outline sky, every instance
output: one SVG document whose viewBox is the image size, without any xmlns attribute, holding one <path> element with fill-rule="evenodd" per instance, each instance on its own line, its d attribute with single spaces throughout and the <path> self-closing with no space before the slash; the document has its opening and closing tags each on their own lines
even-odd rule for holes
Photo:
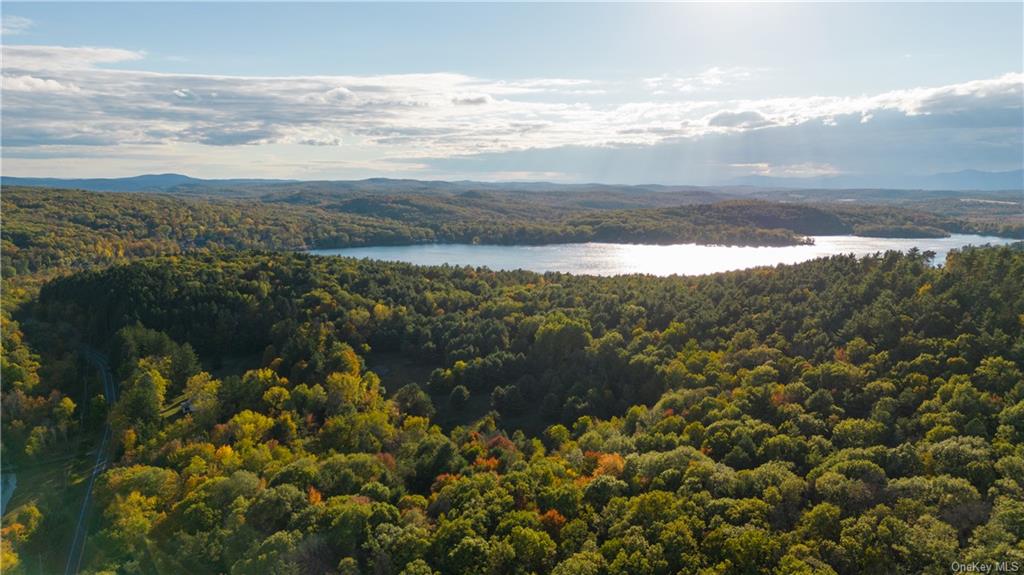
<svg viewBox="0 0 1024 575">
<path fill-rule="evenodd" d="M 970 169 L 990 171 L 1019 170 L 1024 162 L 1024 4 L 652 4 L 26 3 L 2 3 L 2 172 L 8 176 L 111 177 L 170 172 L 208 178 L 356 179 L 370 177 L 623 183 L 722 184 L 747 176 L 801 177 L 935 174 Z"/>
</svg>

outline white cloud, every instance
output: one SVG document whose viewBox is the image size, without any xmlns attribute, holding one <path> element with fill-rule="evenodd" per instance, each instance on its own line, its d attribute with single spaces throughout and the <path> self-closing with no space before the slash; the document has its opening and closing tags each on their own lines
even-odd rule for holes
<svg viewBox="0 0 1024 575">
<path fill-rule="evenodd" d="M 737 168 L 744 172 L 756 175 L 778 177 L 815 177 L 839 175 L 843 172 L 831 164 L 808 162 L 793 164 L 773 164 L 764 162 L 746 163 L 729 164 L 733 168 Z"/>
<path fill-rule="evenodd" d="M 320 93 L 310 94 L 306 99 L 307 101 L 325 104 L 346 102 L 352 100 L 354 96 L 353 92 L 344 86 L 339 86 Z"/>
<path fill-rule="evenodd" d="M 56 71 L 90 69 L 98 64 L 107 64 L 138 60 L 146 55 L 142 52 L 114 48 L 92 47 L 74 47 L 23 45 L 3 45 L 2 50 L 4 67 L 8 69 L 43 71 L 52 70 Z"/>
<path fill-rule="evenodd" d="M 575 175 L 556 171 L 523 171 L 493 171 L 488 174 L 488 179 L 492 181 L 511 182 L 538 181 L 550 182 L 569 181 L 573 181 Z"/>
<path fill-rule="evenodd" d="M 880 113 L 898 113 L 905 117 L 933 115 L 943 117 L 978 111 L 1020 110 L 1024 75 L 1018 73 L 946 86 L 910 89 L 856 97 L 800 97 L 747 100 L 689 99 L 685 86 L 715 87 L 743 78 L 750 70 L 715 67 L 690 78 L 664 80 L 678 94 L 673 98 L 620 102 L 587 96 L 600 88 L 589 80 L 560 78 L 499 81 L 452 73 L 357 76 L 260 77 L 158 73 L 104 68 L 106 64 L 138 62 L 145 54 L 121 49 L 47 46 L 4 46 L 4 146 L 8 147 L 200 144 L 223 147 L 246 145 L 305 145 L 327 148 L 338 146 L 408 159 L 436 158 L 571 146 L 607 147 L 652 144 L 717 135 L 739 134 L 814 123 L 839 130 L 849 117 L 857 126 L 871 127 Z M 662 79 L 648 83 L 655 88 Z"/>
<path fill-rule="evenodd" d="M 743 67 L 719 67 L 715 66 L 694 75 L 681 77 L 665 75 L 643 79 L 644 84 L 657 95 L 676 93 L 689 93 L 699 91 L 704 91 L 738 83 L 754 76 L 755 70 Z"/>
<path fill-rule="evenodd" d="M 800 125 L 812 121 L 819 121 L 827 126 L 836 126 L 841 117 L 857 117 L 860 123 L 869 123 L 877 113 L 887 111 L 899 112 L 907 116 L 938 115 L 951 115 L 982 111 L 1021 109 L 1024 102 L 1024 73 L 1009 73 L 998 77 L 936 87 L 925 87 L 891 91 L 873 96 L 847 97 L 810 97 L 731 101 L 718 103 L 725 109 L 711 113 L 705 119 L 706 126 L 724 131 Z"/>
<path fill-rule="evenodd" d="M 0 19 L 0 34 L 6 36 L 23 34 L 34 25 L 33 21 L 27 18 L 13 15 L 3 15 Z"/>
<path fill-rule="evenodd" d="M 3 76 L 2 87 L 4 91 L 29 92 L 75 93 L 81 92 L 79 87 L 72 83 L 62 83 L 58 81 L 46 78 L 41 78 L 28 75 L 22 75 L 20 76 Z"/>
</svg>

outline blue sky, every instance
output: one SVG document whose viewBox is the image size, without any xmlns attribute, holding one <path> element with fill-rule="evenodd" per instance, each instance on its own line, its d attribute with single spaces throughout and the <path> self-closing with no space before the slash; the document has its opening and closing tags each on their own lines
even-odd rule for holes
<svg viewBox="0 0 1024 575">
<path fill-rule="evenodd" d="M 755 4 L 344 4 L 24 3 L 4 2 L 3 170 L 6 175 L 85 177 L 172 171 L 205 177 L 359 178 L 372 176 L 656 183 L 722 183 L 743 175 L 800 176 L 937 173 L 964 169 L 1019 170 L 1024 154 L 1022 91 L 1023 4 Z"/>
</svg>

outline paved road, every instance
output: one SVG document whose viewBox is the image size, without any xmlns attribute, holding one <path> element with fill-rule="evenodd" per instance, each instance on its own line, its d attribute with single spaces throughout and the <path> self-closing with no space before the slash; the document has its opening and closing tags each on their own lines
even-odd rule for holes
<svg viewBox="0 0 1024 575">
<path fill-rule="evenodd" d="M 105 470 L 109 462 L 109 442 L 112 433 L 108 422 L 104 428 L 103 434 L 96 452 L 96 457 L 87 486 L 86 491 L 77 520 L 75 531 L 65 570 L 65 575 L 72 575 L 78 573 L 84 553 L 88 526 L 88 518 L 92 501 L 93 488 L 96 479 L 101 472 Z M 104 391 L 108 406 L 112 406 L 117 399 L 117 387 L 105 356 L 93 349 L 87 348 L 82 350 L 83 355 L 96 367 L 103 385 Z"/>
</svg>

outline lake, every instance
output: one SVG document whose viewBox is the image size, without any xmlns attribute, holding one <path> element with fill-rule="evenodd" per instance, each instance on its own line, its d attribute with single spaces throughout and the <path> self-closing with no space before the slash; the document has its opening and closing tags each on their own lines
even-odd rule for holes
<svg viewBox="0 0 1024 575">
<path fill-rule="evenodd" d="M 0 475 L 0 516 L 7 512 L 6 511 L 7 504 L 12 496 L 17 485 L 17 479 L 15 473 L 5 473 Z"/>
<path fill-rule="evenodd" d="M 998 237 L 960 234 L 944 238 L 911 239 L 871 238 L 852 236 L 816 236 L 814 245 L 775 247 L 707 246 L 692 244 L 661 245 L 589 243 L 522 246 L 451 244 L 430 244 L 309 250 L 314 255 L 366 258 L 426 265 L 482 266 L 497 270 L 523 269 L 538 272 L 555 271 L 591 275 L 648 274 L 661 276 L 676 275 L 696 275 L 782 264 L 791 264 L 831 255 L 852 253 L 858 255 L 895 250 L 905 251 L 915 247 L 936 252 L 935 264 L 942 264 L 949 250 L 969 245 L 1004 245 L 1019 241 Z"/>
</svg>

